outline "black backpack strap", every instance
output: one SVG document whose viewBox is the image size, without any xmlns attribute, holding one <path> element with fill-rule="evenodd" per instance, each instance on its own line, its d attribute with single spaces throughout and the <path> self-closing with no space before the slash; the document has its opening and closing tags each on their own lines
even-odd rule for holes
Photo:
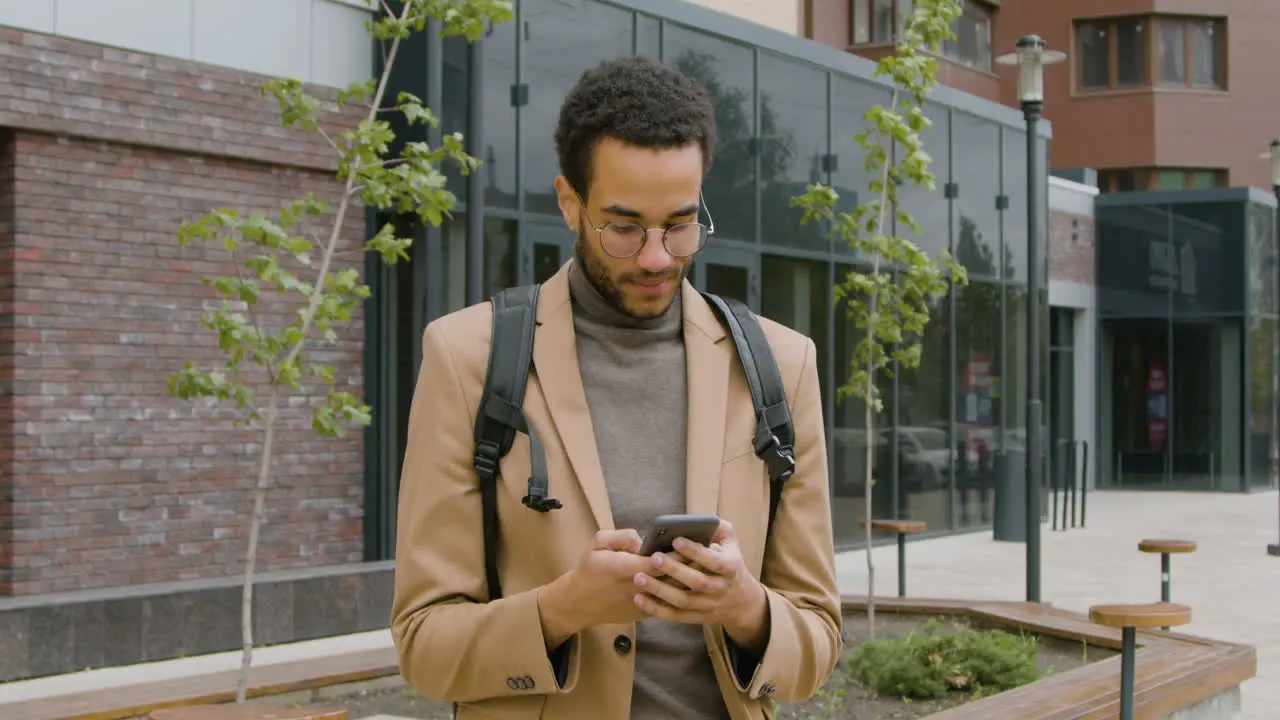
<svg viewBox="0 0 1280 720">
<path fill-rule="evenodd" d="M 739 301 L 703 292 L 703 297 L 711 303 L 726 324 L 735 344 L 752 397 L 757 419 L 757 426 L 753 446 L 756 455 L 766 463 L 770 477 L 770 502 L 768 528 L 770 533 L 781 497 L 782 485 L 795 471 L 794 447 L 795 434 L 781 376 L 771 349 L 757 318 L 746 305 Z"/>
<path fill-rule="evenodd" d="M 493 311 L 491 345 L 485 385 L 476 418 L 474 466 L 479 477 L 483 514 L 484 551 L 489 600 L 502 597 L 497 560 L 498 543 L 497 486 L 500 459 L 510 450 L 517 431 L 526 433 L 530 439 L 531 475 L 528 481 L 528 494 L 522 499 L 526 507 L 542 512 L 560 508 L 560 501 L 547 497 L 549 486 L 544 452 L 539 440 L 528 424 L 522 409 L 532 356 L 539 285 L 527 285 L 504 290 L 491 299 Z"/>
</svg>

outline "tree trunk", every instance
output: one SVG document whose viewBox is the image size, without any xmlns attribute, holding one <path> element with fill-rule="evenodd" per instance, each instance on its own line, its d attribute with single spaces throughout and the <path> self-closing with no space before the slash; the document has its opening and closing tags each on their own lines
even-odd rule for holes
<svg viewBox="0 0 1280 720">
<path fill-rule="evenodd" d="M 273 382 L 266 410 L 264 437 L 258 477 L 254 492 L 254 506 L 251 521 L 242 594 L 242 658 L 237 685 L 236 702 L 243 703 L 246 699 L 253 649 L 253 594 L 257 552 L 261 528 L 265 513 L 265 501 L 270 482 L 270 468 L 272 457 L 275 425 L 278 417 L 277 407 L 278 387 Z"/>
</svg>

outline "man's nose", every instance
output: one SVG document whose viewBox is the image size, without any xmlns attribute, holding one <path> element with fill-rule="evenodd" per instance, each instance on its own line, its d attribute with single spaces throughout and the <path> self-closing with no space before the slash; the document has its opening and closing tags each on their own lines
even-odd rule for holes
<svg viewBox="0 0 1280 720">
<path fill-rule="evenodd" d="M 637 256 L 637 266 L 648 272 L 662 272 L 668 269 L 672 264 L 674 259 L 667 250 L 664 243 L 664 230 L 660 228 L 646 229 L 646 240 Z"/>
</svg>

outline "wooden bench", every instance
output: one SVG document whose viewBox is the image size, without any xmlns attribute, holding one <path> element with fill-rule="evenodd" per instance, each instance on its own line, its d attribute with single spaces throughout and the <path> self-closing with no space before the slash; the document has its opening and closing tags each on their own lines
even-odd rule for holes
<svg viewBox="0 0 1280 720">
<path fill-rule="evenodd" d="M 1090 620 L 1098 624 L 1122 629 L 1122 642 L 1120 704 L 1120 720 L 1134 720 L 1134 685 L 1136 642 L 1136 630 L 1188 624 L 1191 618 L 1190 607 L 1166 602 L 1159 603 L 1100 605 L 1091 607 L 1089 612 Z"/>
<path fill-rule="evenodd" d="M 214 704 L 168 708 L 154 711 L 150 715 L 150 720 L 349 720 L 349 713 L 346 709 L 323 708 L 294 708 L 279 704 L 251 701 L 241 704 Z"/>
<path fill-rule="evenodd" d="M 1195 541 L 1172 539 L 1154 539 L 1148 538 L 1139 542 L 1138 548 L 1141 552 L 1150 553 L 1157 553 L 1161 555 L 1161 600 L 1166 603 L 1171 602 L 1171 564 L 1170 555 L 1174 553 L 1193 553 L 1198 549 Z"/>
<path fill-rule="evenodd" d="M 927 528 L 925 521 L 881 519 L 872 519 L 871 528 L 876 531 L 896 534 L 898 553 L 898 597 L 906 597 L 906 582 L 905 539 L 908 534 L 916 534 L 923 533 Z M 860 523 L 862 527 L 866 527 L 867 521 L 863 519 Z"/>
</svg>

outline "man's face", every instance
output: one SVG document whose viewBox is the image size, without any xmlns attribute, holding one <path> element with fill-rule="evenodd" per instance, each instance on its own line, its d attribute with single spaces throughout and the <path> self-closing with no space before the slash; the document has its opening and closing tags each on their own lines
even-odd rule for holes
<svg viewBox="0 0 1280 720">
<path fill-rule="evenodd" d="M 616 309 L 640 319 L 660 316 L 670 307 L 688 271 L 692 257 L 673 257 L 663 244 L 661 230 L 674 223 L 697 221 L 704 160 L 696 142 L 680 148 L 658 150 L 633 147 L 611 138 L 603 138 L 594 150 L 590 187 L 584 204 L 562 175 L 555 179 L 561 210 L 571 230 L 576 230 L 575 259 L 597 290 Z M 632 222 L 651 229 L 639 253 L 620 259 L 605 252 L 597 229 L 611 222 Z"/>
</svg>

